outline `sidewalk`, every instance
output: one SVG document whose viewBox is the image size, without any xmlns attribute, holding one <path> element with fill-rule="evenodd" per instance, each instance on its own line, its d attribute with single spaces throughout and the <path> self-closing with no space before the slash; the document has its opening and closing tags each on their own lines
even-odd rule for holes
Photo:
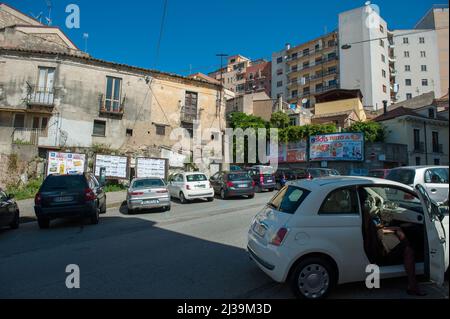
<svg viewBox="0 0 450 319">
<path fill-rule="evenodd" d="M 16 201 L 19 207 L 20 212 L 21 222 L 29 222 L 35 220 L 34 205 L 34 199 L 27 199 L 25 200 Z M 122 202 L 126 200 L 126 191 L 121 191 L 119 192 L 111 192 L 106 194 L 107 202 L 107 208 L 121 207 Z"/>
</svg>

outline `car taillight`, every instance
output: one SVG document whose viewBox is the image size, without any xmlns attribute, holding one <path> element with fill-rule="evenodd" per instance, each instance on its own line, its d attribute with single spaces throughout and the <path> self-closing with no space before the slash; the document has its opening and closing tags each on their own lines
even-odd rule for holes
<svg viewBox="0 0 450 319">
<path fill-rule="evenodd" d="M 309 180 L 312 180 L 313 178 L 311 174 L 309 173 L 308 173 L 306 178 Z"/>
<path fill-rule="evenodd" d="M 166 190 L 160 190 L 155 193 L 168 193 L 168 191 Z"/>
<path fill-rule="evenodd" d="M 226 183 L 227 187 L 234 187 L 234 184 L 230 181 L 229 181 Z"/>
<path fill-rule="evenodd" d="M 189 184 L 186 184 L 186 188 L 187 190 L 191 190 L 191 188 Z"/>
<path fill-rule="evenodd" d="M 142 192 L 131 192 L 130 195 L 133 196 L 140 196 L 145 194 Z"/>
<path fill-rule="evenodd" d="M 255 181 L 252 181 L 252 187 L 255 187 L 256 185 Z"/>
<path fill-rule="evenodd" d="M 264 176 L 262 175 L 260 175 L 260 182 L 263 183 L 264 183 Z"/>
<path fill-rule="evenodd" d="M 92 201 L 96 199 L 96 195 L 93 191 L 92 189 L 88 188 L 86 188 L 84 192 L 85 194 L 85 201 Z"/>
<path fill-rule="evenodd" d="M 35 195 L 35 205 L 37 206 L 41 204 L 41 195 L 42 194 L 38 193 Z"/>
<path fill-rule="evenodd" d="M 280 228 L 282 229 L 279 229 L 275 236 L 273 238 L 271 242 L 272 245 L 279 246 L 281 245 L 286 235 L 287 235 L 288 229 L 284 228 Z"/>
</svg>

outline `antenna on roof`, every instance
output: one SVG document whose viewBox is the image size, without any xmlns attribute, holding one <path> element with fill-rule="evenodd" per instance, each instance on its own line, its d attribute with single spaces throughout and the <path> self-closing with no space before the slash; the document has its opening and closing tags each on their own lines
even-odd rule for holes
<svg viewBox="0 0 450 319">
<path fill-rule="evenodd" d="M 42 23 L 42 20 L 43 12 L 41 12 L 37 15 L 33 14 L 35 13 L 30 12 L 30 13 L 33 18 L 41 23 Z"/>
<path fill-rule="evenodd" d="M 50 26 L 52 25 L 51 13 L 52 11 L 52 4 L 51 0 L 46 0 L 47 7 L 48 11 L 48 16 L 45 18 L 47 22 L 47 25 Z"/>
<path fill-rule="evenodd" d="M 87 53 L 88 48 L 88 44 L 89 34 L 87 33 L 83 33 L 83 38 L 85 41 L 85 53 Z"/>
</svg>

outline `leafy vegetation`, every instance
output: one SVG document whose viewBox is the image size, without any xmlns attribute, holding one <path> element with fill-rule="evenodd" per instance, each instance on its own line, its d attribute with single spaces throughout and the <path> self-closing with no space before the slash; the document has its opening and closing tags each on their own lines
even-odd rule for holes
<svg viewBox="0 0 450 319">
<path fill-rule="evenodd" d="M 270 120 L 270 126 L 273 128 L 284 129 L 290 126 L 291 123 L 290 118 L 287 114 L 280 111 L 273 113 Z"/>
<path fill-rule="evenodd" d="M 383 142 L 385 139 L 385 132 L 383 127 L 380 123 L 372 121 L 369 121 L 365 122 L 357 122 L 353 123 L 350 127 L 346 129 L 346 132 L 363 132 L 365 136 L 365 141 L 368 142 Z"/>
<path fill-rule="evenodd" d="M 27 184 L 18 186 L 19 185 L 11 185 L 7 186 L 6 191 L 7 194 L 12 194 L 14 195 L 16 200 L 21 200 L 25 199 L 34 198 L 34 197 L 38 191 L 43 181 L 42 179 L 32 179 L 34 180 L 29 180 Z"/>
</svg>

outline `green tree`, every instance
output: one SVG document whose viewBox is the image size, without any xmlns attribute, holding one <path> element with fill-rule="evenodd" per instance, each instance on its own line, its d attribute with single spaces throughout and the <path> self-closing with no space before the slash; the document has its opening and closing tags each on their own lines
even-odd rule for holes
<svg viewBox="0 0 450 319">
<path fill-rule="evenodd" d="M 251 115 L 246 114 L 242 112 L 233 112 L 228 116 L 228 120 L 230 124 L 231 128 L 235 129 L 237 128 L 241 128 L 244 130 L 248 128 L 266 128 L 268 124 L 266 121 L 265 121 L 260 117 L 258 117 Z"/>
<path fill-rule="evenodd" d="M 357 122 L 353 123 L 350 127 L 345 130 L 347 132 L 363 132 L 365 136 L 365 141 L 368 142 L 383 142 L 385 139 L 385 134 L 383 126 L 380 123 L 372 121 L 368 121 L 364 122 Z"/>
<path fill-rule="evenodd" d="M 290 122 L 290 118 L 286 113 L 279 111 L 274 113 L 273 113 L 270 120 L 270 126 L 273 128 L 283 129 L 289 126 L 290 126 L 291 120 Z"/>
</svg>

